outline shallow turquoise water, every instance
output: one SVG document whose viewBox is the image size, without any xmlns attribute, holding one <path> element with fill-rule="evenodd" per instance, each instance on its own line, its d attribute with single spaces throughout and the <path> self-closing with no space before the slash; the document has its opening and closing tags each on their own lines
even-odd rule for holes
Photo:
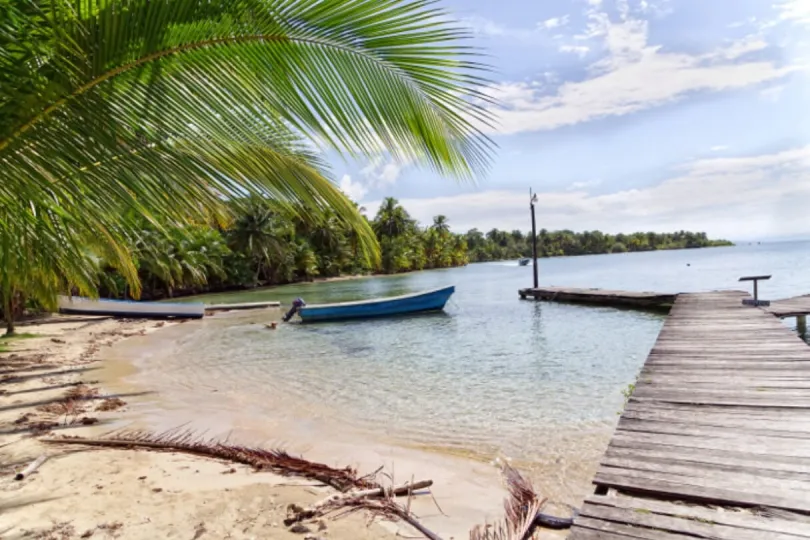
<svg viewBox="0 0 810 540">
<path fill-rule="evenodd" d="M 664 317 L 649 313 L 518 300 L 517 289 L 531 285 L 531 267 L 519 267 L 516 261 L 472 265 L 462 268 L 386 277 L 289 286 L 250 292 L 202 297 L 207 303 L 278 300 L 287 305 L 297 295 L 314 304 L 402 294 L 451 284 L 457 287 L 445 313 L 406 318 L 309 325 L 283 325 L 275 332 L 256 324 L 279 318 L 279 311 L 245 312 L 213 317 L 162 338 L 162 345 L 150 347 L 139 366 L 153 379 L 159 371 L 161 384 L 183 398 L 176 408 L 214 416 L 230 410 L 230 421 L 238 422 L 240 415 L 269 419 L 291 414 L 298 429 L 317 433 L 321 425 L 342 426 L 402 443 L 430 446 L 489 457 L 502 454 L 538 468 L 544 478 L 546 491 L 572 501 L 583 494 L 623 403 L 622 391 L 634 379 L 657 336 Z M 761 297 L 771 299 L 810 292 L 810 243 L 787 243 L 694 250 L 550 259 L 540 260 L 540 284 L 673 292 L 749 288 L 736 282 L 741 275 L 774 274 L 772 280 L 761 285 Z"/>
</svg>

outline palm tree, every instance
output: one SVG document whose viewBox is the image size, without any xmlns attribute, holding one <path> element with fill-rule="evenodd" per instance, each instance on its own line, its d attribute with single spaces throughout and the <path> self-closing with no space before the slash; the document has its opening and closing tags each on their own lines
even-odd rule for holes
<svg viewBox="0 0 810 540">
<path fill-rule="evenodd" d="M 0 154 L 4 174 L 0 190 L 0 244 L 16 243 L 18 232 L 36 221 L 42 236 L 23 249 L 32 257 L 30 265 L 3 267 L 4 272 L 25 272 L 38 267 L 91 293 L 96 287 L 83 260 L 72 255 L 91 243 L 125 274 L 136 296 L 139 292 L 137 273 L 126 245 L 131 224 L 121 217 L 128 209 L 155 222 L 195 219 L 226 220 L 224 200 L 247 193 L 264 197 L 280 208 L 301 208 L 314 215 L 329 208 L 358 232 L 363 252 L 376 259 L 377 245 L 368 224 L 329 178 L 316 146 L 373 158 L 384 148 L 393 155 L 458 177 L 470 177 L 486 169 L 493 146 L 477 127 L 490 121 L 478 65 L 463 42 L 466 34 L 430 3 L 416 0 L 170 0 L 96 0 L 87 3 L 50 0 L 16 0 L 5 5 L 0 34 Z M 4 304 L 22 282 L 19 276 L 15 285 L 2 289 Z"/>
<path fill-rule="evenodd" d="M 375 232 L 380 239 L 385 236 L 393 238 L 403 235 L 413 227 L 413 221 L 405 209 L 399 203 L 394 197 L 386 197 L 383 201 L 374 220 L 372 227 Z"/>
<path fill-rule="evenodd" d="M 228 232 L 231 249 L 247 254 L 250 259 L 254 273 L 254 284 L 258 283 L 263 272 L 269 269 L 275 263 L 280 263 L 285 257 L 294 236 L 293 224 L 277 214 L 265 200 L 258 198 L 253 198 L 245 202 Z"/>
<path fill-rule="evenodd" d="M 444 236 L 449 233 L 449 225 L 446 216 L 442 215 L 438 215 L 433 218 L 433 224 L 431 227 L 432 229 L 437 231 L 440 235 Z"/>
</svg>

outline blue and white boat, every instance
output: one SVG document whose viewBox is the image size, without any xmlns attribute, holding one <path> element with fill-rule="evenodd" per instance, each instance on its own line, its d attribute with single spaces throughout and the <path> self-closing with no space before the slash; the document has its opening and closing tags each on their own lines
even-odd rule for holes
<svg viewBox="0 0 810 540">
<path fill-rule="evenodd" d="M 130 301 L 103 299 L 94 299 L 82 297 L 58 296 L 58 311 L 65 314 L 110 316 L 134 318 L 202 318 L 205 314 L 205 305 L 201 303 L 173 303 Z"/>
<path fill-rule="evenodd" d="M 438 289 L 400 296 L 360 301 L 331 304 L 309 305 L 304 305 L 297 310 L 303 322 L 317 322 L 384 317 L 420 313 L 443 310 L 446 303 L 455 290 L 454 285 Z"/>
</svg>

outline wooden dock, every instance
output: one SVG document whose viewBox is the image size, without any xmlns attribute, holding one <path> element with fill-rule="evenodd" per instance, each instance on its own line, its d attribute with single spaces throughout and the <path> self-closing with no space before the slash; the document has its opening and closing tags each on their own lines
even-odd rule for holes
<svg viewBox="0 0 810 540">
<path fill-rule="evenodd" d="M 592 288 L 548 287 L 520 289 L 518 292 L 521 299 L 532 298 L 536 300 L 540 300 L 603 306 L 669 310 L 677 298 L 677 294 L 672 294 L 652 292 L 636 292 Z"/>
<path fill-rule="evenodd" d="M 574 540 L 599 539 L 685 539 L 794 540 L 810 538 L 810 347 L 763 309 L 742 305 L 743 292 L 680 294 L 645 364 L 594 480 L 596 494 L 586 500 L 568 538 Z"/>
<path fill-rule="evenodd" d="M 272 308 L 278 308 L 281 304 L 277 301 L 267 301 L 263 302 L 238 303 L 224 304 L 218 304 L 206 305 L 205 308 L 206 312 L 228 311 L 235 310 L 248 310 Z"/>
</svg>

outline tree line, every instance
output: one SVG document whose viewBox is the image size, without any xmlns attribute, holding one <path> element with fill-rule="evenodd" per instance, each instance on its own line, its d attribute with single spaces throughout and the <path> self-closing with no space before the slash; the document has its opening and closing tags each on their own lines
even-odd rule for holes
<svg viewBox="0 0 810 540">
<path fill-rule="evenodd" d="M 348 275 L 404 272 L 464 265 L 468 262 L 465 236 L 450 232 L 446 216 L 436 216 L 431 224 L 421 227 L 394 198 L 386 198 L 373 220 L 366 218 L 380 247 L 380 258 L 370 257 L 360 244 L 356 230 L 333 213 L 316 220 L 301 218 L 302 212 L 285 212 L 256 197 L 230 201 L 231 218 L 225 225 L 209 222 L 157 226 L 144 221 L 133 236 L 130 246 L 141 286 L 141 299 L 156 299 L 208 292 L 251 288 Z M 128 298 L 127 280 L 115 267 L 101 263 L 99 270 L 100 294 L 106 298 Z"/>
<path fill-rule="evenodd" d="M 568 230 L 552 231 L 541 229 L 537 234 L 537 249 L 539 257 L 569 256 L 663 250 L 701 248 L 733 245 L 730 241 L 709 239 L 706 233 L 681 231 L 670 233 L 642 232 L 612 235 L 597 231 L 587 231 L 579 233 Z M 469 262 L 480 262 L 512 259 L 532 256 L 532 242 L 530 233 L 526 234 L 519 230 L 505 231 L 493 229 L 484 234 L 477 229 L 472 229 L 465 234 Z"/>
</svg>

